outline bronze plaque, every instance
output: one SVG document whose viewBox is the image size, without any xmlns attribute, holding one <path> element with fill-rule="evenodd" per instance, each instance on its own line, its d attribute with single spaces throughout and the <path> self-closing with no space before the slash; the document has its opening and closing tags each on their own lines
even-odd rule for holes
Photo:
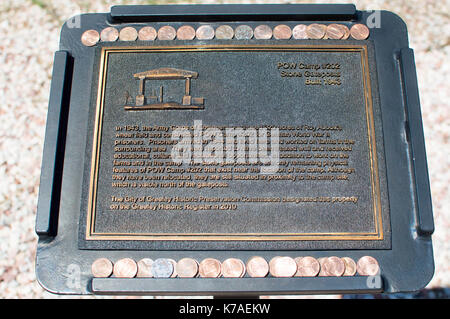
<svg viewBox="0 0 450 319">
<path fill-rule="evenodd" d="M 92 112 L 87 150 L 90 166 L 84 173 L 85 201 L 81 219 L 80 246 L 84 248 L 106 248 L 113 242 L 115 248 L 160 249 L 198 248 L 203 249 L 228 249 L 233 246 L 242 249 L 365 249 L 390 247 L 390 224 L 387 197 L 383 142 L 376 75 L 374 71 L 374 49 L 369 41 L 344 44 L 330 41 L 312 41 L 308 44 L 281 44 L 270 41 L 264 44 L 232 44 L 150 46 L 101 46 L 97 49 L 93 81 L 97 88 L 92 94 Z"/>
</svg>

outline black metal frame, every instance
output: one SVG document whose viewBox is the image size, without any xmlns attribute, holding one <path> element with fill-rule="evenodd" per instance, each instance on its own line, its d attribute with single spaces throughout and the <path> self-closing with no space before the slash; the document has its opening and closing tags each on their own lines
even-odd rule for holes
<svg viewBox="0 0 450 319">
<path fill-rule="evenodd" d="M 116 6 L 107 14 L 85 14 L 80 16 L 81 28 L 71 28 L 66 24 L 62 27 L 60 49 L 55 55 L 44 148 L 36 225 L 36 231 L 39 236 L 36 263 L 37 279 L 46 290 L 62 294 L 90 294 L 217 295 L 245 295 L 386 292 L 414 291 L 424 287 L 431 279 L 434 269 L 431 235 L 434 230 L 426 156 L 413 52 L 409 47 L 406 26 L 400 18 L 391 12 L 380 11 L 381 28 L 371 30 L 371 39 L 375 47 L 388 185 L 393 249 L 385 250 L 290 251 L 161 251 L 79 250 L 77 243 L 83 168 L 90 162 L 85 147 L 89 133 L 87 128 L 95 50 L 83 46 L 79 40 L 83 31 L 92 28 L 100 29 L 107 26 L 151 22 L 176 21 L 263 21 L 293 23 L 316 21 L 331 23 L 335 21 L 364 23 L 371 12 L 357 11 L 354 5 L 193 5 L 189 6 Z M 183 279 L 144 279 L 92 278 L 90 267 L 92 261 L 102 255 L 114 261 L 124 257 L 174 258 L 192 257 L 199 260 L 208 256 L 222 260 L 232 256 L 245 260 L 256 254 L 270 258 L 278 255 L 295 256 L 307 254 L 313 256 L 348 256 L 356 259 L 367 254 L 377 258 L 381 266 L 381 278 L 353 277 L 207 279 L 203 278 Z"/>
</svg>

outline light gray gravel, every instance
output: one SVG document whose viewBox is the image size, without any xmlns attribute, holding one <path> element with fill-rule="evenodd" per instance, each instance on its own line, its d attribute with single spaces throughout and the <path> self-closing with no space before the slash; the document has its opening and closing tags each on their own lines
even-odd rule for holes
<svg viewBox="0 0 450 319">
<path fill-rule="evenodd" d="M 60 27 L 64 21 L 79 12 L 108 12 L 111 4 L 125 4 L 165 3 L 161 1 L 121 1 L 15 0 L 0 2 L 0 34 L 2 38 L 0 45 L 0 102 L 0 183 L 0 298 L 59 298 L 44 291 L 35 281 L 34 264 L 37 238 L 34 229 L 40 169 L 53 56 L 58 47 Z M 357 1 L 357 9 L 382 9 L 395 12 L 405 20 L 409 29 L 410 45 L 415 51 L 430 175 L 436 227 L 433 237 L 436 268 L 435 276 L 427 288 L 450 287 L 450 195 L 449 191 L 450 173 L 449 141 L 450 127 L 450 86 L 449 82 L 450 40 L 450 1 L 415 0 L 393 1 L 372 1 Z M 268 1 L 241 1 L 245 3 L 263 3 Z M 340 0 L 328 2 L 337 3 L 350 2 Z M 200 3 L 214 3 L 214 1 L 203 1 Z M 269 1 L 274 4 L 280 1 Z"/>
</svg>

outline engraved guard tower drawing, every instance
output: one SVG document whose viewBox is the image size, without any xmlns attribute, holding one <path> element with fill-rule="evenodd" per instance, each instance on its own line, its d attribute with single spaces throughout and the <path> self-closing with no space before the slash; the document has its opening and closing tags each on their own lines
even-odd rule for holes
<svg viewBox="0 0 450 319">
<path fill-rule="evenodd" d="M 167 109 L 204 109 L 204 97 L 192 97 L 190 93 L 191 88 L 191 79 L 195 79 L 199 76 L 197 72 L 172 68 L 159 68 L 156 69 L 134 74 L 134 78 L 139 79 L 139 92 L 133 101 L 133 100 L 127 91 L 125 96 L 126 100 L 125 110 L 135 111 L 144 110 Z M 159 95 L 153 90 L 150 96 L 145 96 L 145 84 L 146 80 L 181 80 L 185 79 L 185 92 L 180 103 L 172 101 L 164 102 L 164 93 L 163 86 L 159 86 Z"/>
</svg>

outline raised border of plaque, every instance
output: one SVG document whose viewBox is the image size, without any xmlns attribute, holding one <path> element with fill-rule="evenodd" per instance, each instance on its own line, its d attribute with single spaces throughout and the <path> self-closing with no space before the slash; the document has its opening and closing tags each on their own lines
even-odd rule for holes
<svg viewBox="0 0 450 319">
<path fill-rule="evenodd" d="M 246 44 L 240 45 L 236 44 L 230 45 L 215 44 L 211 45 L 202 45 L 135 47 L 102 47 L 100 57 L 99 81 L 96 106 L 91 168 L 89 190 L 88 209 L 86 227 L 86 240 L 206 240 L 210 241 L 219 240 L 229 241 L 243 240 L 262 241 L 275 240 L 279 241 L 294 240 L 380 240 L 384 238 L 382 221 L 380 191 L 377 154 L 375 138 L 374 120 L 371 83 L 370 78 L 367 45 L 342 44 L 332 44 L 328 45 L 320 44 L 315 45 L 299 44 Z M 108 68 L 108 57 L 110 53 L 163 52 L 178 52 L 221 51 L 234 52 L 242 50 L 255 52 L 269 51 L 296 52 L 359 52 L 361 56 L 361 66 L 364 90 L 365 111 L 367 122 L 367 138 L 369 146 L 370 171 L 372 190 L 373 215 L 375 228 L 373 232 L 347 233 L 245 233 L 241 234 L 221 233 L 184 233 L 180 234 L 174 233 L 106 233 L 96 232 L 94 227 L 95 222 L 98 170 L 100 154 L 101 135 L 104 107 L 106 76 Z"/>
</svg>

